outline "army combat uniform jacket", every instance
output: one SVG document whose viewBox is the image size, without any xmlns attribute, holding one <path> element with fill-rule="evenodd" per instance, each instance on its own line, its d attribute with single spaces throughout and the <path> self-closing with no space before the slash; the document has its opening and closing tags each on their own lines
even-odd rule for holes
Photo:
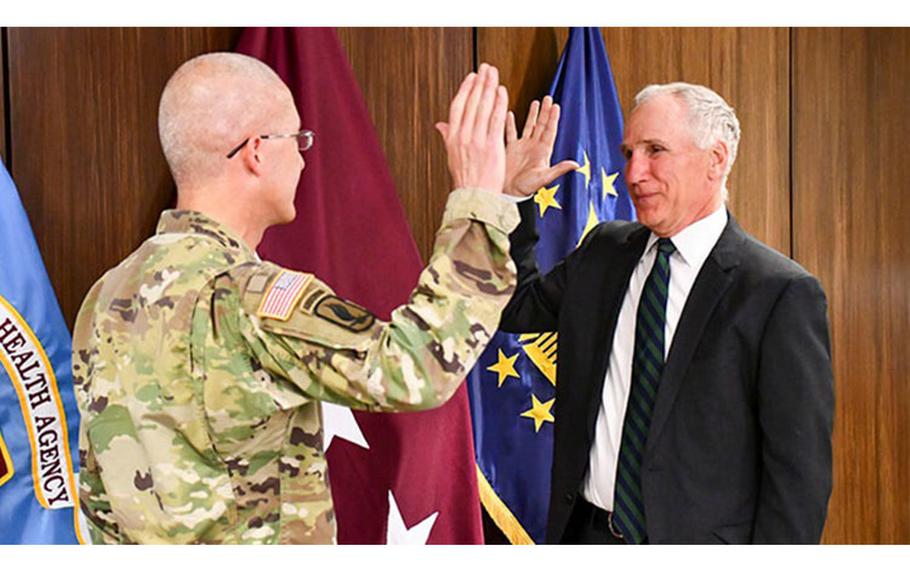
<svg viewBox="0 0 910 568">
<path fill-rule="evenodd" d="M 80 309 L 73 336 L 73 377 L 82 419 L 80 431 L 80 499 L 94 542 L 333 543 L 335 524 L 323 450 L 320 400 L 372 411 L 420 410 L 440 406 L 454 393 L 498 326 L 500 314 L 515 288 L 515 267 L 509 255 L 509 234 L 519 221 L 515 204 L 483 190 L 461 189 L 451 193 L 431 259 L 408 302 L 394 311 L 389 322 L 379 321 L 362 308 L 341 299 L 313 275 L 290 271 L 260 259 L 235 234 L 197 211 L 164 211 L 156 234 L 94 285 Z"/>
</svg>

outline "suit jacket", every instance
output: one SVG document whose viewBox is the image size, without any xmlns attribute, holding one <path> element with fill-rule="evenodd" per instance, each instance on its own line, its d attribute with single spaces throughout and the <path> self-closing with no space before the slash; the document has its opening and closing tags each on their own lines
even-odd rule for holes
<svg viewBox="0 0 910 568">
<path fill-rule="evenodd" d="M 663 370 L 642 465 L 642 489 L 648 536 L 651 543 L 770 542 L 808 543 L 820 541 L 832 484 L 831 440 L 834 397 L 825 295 L 816 279 L 796 263 L 749 236 L 732 217 L 698 275 L 687 299 Z M 554 446 L 547 542 L 560 542 L 586 472 L 616 323 L 632 271 L 644 250 L 650 231 L 637 223 L 615 222 L 599 224 L 576 250 L 544 276 L 538 273 L 535 256 L 534 204 L 529 200 L 521 204 L 522 223 L 512 235 L 512 255 L 519 269 L 518 289 L 503 315 L 501 329 L 508 332 L 559 331 Z"/>
</svg>

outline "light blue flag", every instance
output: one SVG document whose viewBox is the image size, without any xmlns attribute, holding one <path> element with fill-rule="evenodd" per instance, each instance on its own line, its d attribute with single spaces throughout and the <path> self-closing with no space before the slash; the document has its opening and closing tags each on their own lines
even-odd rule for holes
<svg viewBox="0 0 910 568">
<path fill-rule="evenodd" d="M 549 498 L 554 424 L 559 418 L 554 411 L 558 337 L 556 332 L 516 335 L 498 332 L 468 377 L 480 495 L 487 513 L 513 544 L 541 542 L 545 539 Z M 568 173 L 534 194 L 539 240 L 536 251 L 539 268 L 544 274 L 571 252 L 597 223 L 619 219 L 632 220 L 635 214 L 622 174 L 625 162 L 620 150 L 623 128 L 622 115 L 601 32 L 596 28 L 572 28 L 549 92 L 562 109 L 552 164 L 571 158 L 582 166 Z"/>
<path fill-rule="evenodd" d="M 77 518 L 78 502 L 76 483 L 78 416 L 71 376 L 71 340 L 16 188 L 5 167 L 0 163 L 0 511 L 0 544 L 27 543 L 31 544 L 78 543 Z"/>
</svg>

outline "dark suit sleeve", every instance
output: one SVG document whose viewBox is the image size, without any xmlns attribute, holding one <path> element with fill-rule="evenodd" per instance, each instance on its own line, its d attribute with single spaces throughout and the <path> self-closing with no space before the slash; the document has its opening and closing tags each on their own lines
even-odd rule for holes
<svg viewBox="0 0 910 568">
<path fill-rule="evenodd" d="M 809 275 L 791 281 L 773 309 L 762 340 L 757 381 L 758 413 L 762 435 L 762 471 L 753 537 L 755 543 L 818 543 L 824 526 L 832 483 L 832 452 L 831 441 L 834 403 L 833 382 L 825 295 L 816 279 Z"/>
<path fill-rule="evenodd" d="M 535 248 L 539 238 L 536 229 L 536 208 L 532 198 L 518 204 L 522 223 L 510 234 L 510 253 L 517 267 L 518 279 L 516 291 L 503 313 L 499 330 L 511 333 L 538 332 L 551 331 L 557 328 L 559 312 L 563 294 L 566 286 L 567 260 L 560 262 L 547 274 L 542 276 L 539 271 L 536 259 Z"/>
</svg>

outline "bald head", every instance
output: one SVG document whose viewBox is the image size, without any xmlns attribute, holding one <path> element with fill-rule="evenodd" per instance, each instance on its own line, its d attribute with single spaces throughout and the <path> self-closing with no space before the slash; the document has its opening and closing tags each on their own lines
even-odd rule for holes
<svg viewBox="0 0 910 568">
<path fill-rule="evenodd" d="M 276 119 L 281 119 L 294 109 L 293 99 L 289 90 L 276 73 L 266 65 L 251 57 L 234 53 L 212 53 L 199 56 L 184 63 L 168 81 L 160 99 L 158 126 L 162 148 L 178 188 L 202 185 L 216 177 L 224 170 L 227 153 L 247 137 L 267 132 Z"/>
</svg>

